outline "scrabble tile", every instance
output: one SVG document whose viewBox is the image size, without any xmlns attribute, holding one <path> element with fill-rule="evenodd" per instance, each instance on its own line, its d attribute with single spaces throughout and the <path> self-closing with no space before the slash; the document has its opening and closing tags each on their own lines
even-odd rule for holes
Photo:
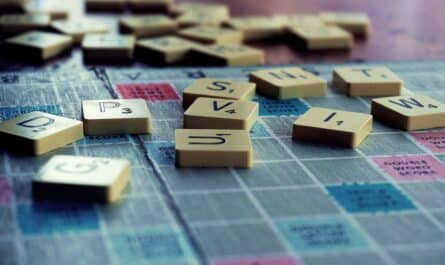
<svg viewBox="0 0 445 265">
<path fill-rule="evenodd" d="M 201 97 L 216 98 L 236 100 L 251 100 L 255 96 L 256 88 L 256 84 L 242 81 L 236 81 L 219 79 L 209 78 L 201 78 L 196 80 L 188 87 L 184 90 L 183 97 L 183 105 L 184 109 L 191 105 L 196 98 Z"/>
<path fill-rule="evenodd" d="M 230 27 L 237 30 L 242 31 L 245 41 L 253 41 L 267 39 L 276 37 L 283 34 L 282 23 L 278 20 L 274 18 L 255 16 L 248 17 L 243 17 L 233 18 L 229 20 L 226 24 Z"/>
<path fill-rule="evenodd" d="M 29 59 L 46 60 L 54 57 L 70 49 L 73 42 L 72 37 L 60 34 L 43 32 L 36 31 L 32 31 L 12 38 L 7 39 L 5 42 L 7 50 L 12 54 L 17 57 Z"/>
<path fill-rule="evenodd" d="M 0 13 L 6 13 L 19 12 L 23 12 L 28 4 L 32 1 L 30 0 L 3 0 L 1 1 L 0 2 Z"/>
<path fill-rule="evenodd" d="M 200 64 L 201 65 L 211 65 L 234 66 L 238 66 L 259 65 L 264 64 L 264 53 L 262 50 L 243 45 L 231 44 L 214 44 L 216 45 L 204 46 L 196 46 L 191 49 L 190 56 L 191 62 Z"/>
<path fill-rule="evenodd" d="M 320 16 L 311 14 L 297 14 L 295 15 L 278 15 L 274 17 L 277 20 L 281 23 L 284 28 L 289 28 L 305 26 L 322 26 L 326 24 L 321 20 Z"/>
<path fill-rule="evenodd" d="M 257 102 L 245 101 L 238 101 L 232 100 L 200 97 L 196 99 L 184 113 L 184 128 L 193 129 L 227 129 L 250 130 L 257 119 L 259 110 Z"/>
<path fill-rule="evenodd" d="M 377 119 L 387 124 L 400 129 L 407 130 L 417 130 L 434 128 L 445 127 L 445 104 L 427 96 L 419 95 L 406 95 L 404 96 L 398 96 L 373 99 L 371 106 L 371 114 Z"/>
<path fill-rule="evenodd" d="M 176 28 L 176 22 L 164 15 L 141 15 L 139 16 L 132 16 L 121 18 L 119 23 L 121 32 L 134 34 L 137 37 L 147 37 L 166 34 L 175 32 Z"/>
<path fill-rule="evenodd" d="M 372 116 L 368 114 L 353 112 L 343 111 L 332 109 L 313 107 L 297 119 L 293 125 L 293 139 L 338 145 L 349 147 L 357 147 L 370 133 L 372 129 Z"/>
<path fill-rule="evenodd" d="M 68 10 L 61 7 L 41 7 L 43 8 L 37 7 L 26 7 L 25 13 L 31 15 L 47 15 L 49 16 L 51 21 L 56 20 L 63 20 L 68 18 L 69 14 Z"/>
<path fill-rule="evenodd" d="M 303 70 L 301 68 L 293 67 L 289 67 L 285 68 L 275 68 L 255 71 L 249 74 L 249 80 L 257 85 L 257 91 L 265 95 L 278 99 L 287 99 L 303 97 L 313 97 L 326 95 L 327 81 L 321 78 Z"/>
<path fill-rule="evenodd" d="M 34 111 L 0 123 L 0 135 L 1 143 L 7 148 L 16 151 L 26 153 L 30 153 L 38 155 L 48 152 L 76 141 L 83 138 L 83 126 L 82 122 L 42 112 Z"/>
<path fill-rule="evenodd" d="M 129 5 L 131 9 L 133 12 L 144 13 L 151 12 L 149 13 L 158 12 L 162 12 L 164 13 L 169 12 L 172 7 L 173 1 L 174 0 L 128 0 Z"/>
<path fill-rule="evenodd" d="M 146 103 L 143 99 L 126 99 L 122 100 L 87 100 L 82 102 L 82 111 L 84 122 L 85 134 L 90 135 L 102 135 L 125 134 L 135 134 L 150 133 L 152 129 L 151 122 L 151 116 Z"/>
<path fill-rule="evenodd" d="M 117 201 L 121 193 L 130 181 L 131 175 L 130 164 L 128 160 L 122 159 L 60 155 L 56 155 L 51 158 L 39 171 L 32 179 L 33 198 L 44 199 L 54 199 L 91 201 L 95 201 L 108 203 Z"/>
<path fill-rule="evenodd" d="M 368 35 L 371 31 L 371 21 L 366 13 L 352 12 L 321 12 L 320 15 L 321 20 L 327 24 L 330 25 L 338 26 L 348 31 L 353 34 L 358 35 Z"/>
<path fill-rule="evenodd" d="M 179 14 L 187 12 L 192 11 L 198 10 L 202 12 L 206 11 L 229 17 L 229 9 L 227 5 L 221 4 L 196 2 L 194 3 L 181 3 L 177 5 L 176 6 L 173 11 Z"/>
<path fill-rule="evenodd" d="M 305 26 L 293 27 L 289 29 L 290 35 L 295 42 L 296 42 L 297 46 L 301 46 L 308 50 L 315 50 L 338 49 L 350 49 L 354 46 L 353 36 L 348 32 L 340 28 L 333 26 L 311 26 Z"/>
<path fill-rule="evenodd" d="M 253 150 L 248 131 L 244 130 L 207 130 L 185 129 L 177 129 L 175 133 L 176 149 L 176 167 L 232 167 L 249 168 L 253 166 Z"/>
<path fill-rule="evenodd" d="M 59 32 L 73 37 L 75 43 L 82 43 L 83 37 L 87 34 L 104 34 L 109 32 L 109 28 L 104 24 L 100 22 L 92 20 L 59 20 L 53 22 L 51 24 L 54 29 Z"/>
<path fill-rule="evenodd" d="M 386 67 L 339 67 L 333 69 L 333 83 L 336 88 L 350 96 L 390 96 L 401 95 L 403 82 L 399 77 Z"/>
<path fill-rule="evenodd" d="M 131 35 L 88 34 L 84 38 L 82 44 L 83 54 L 85 59 L 89 61 L 102 60 L 108 61 L 119 60 L 129 60 L 133 58 L 133 54 L 135 45 L 135 37 Z"/>
<path fill-rule="evenodd" d="M 214 9 L 208 8 L 210 9 L 194 9 L 188 10 L 177 17 L 176 21 L 180 27 L 186 27 L 200 25 L 205 25 L 218 26 L 225 22 L 229 19 L 229 15 L 226 13 L 218 9 Z"/>
<path fill-rule="evenodd" d="M 184 59 L 186 55 L 195 44 L 192 42 L 179 37 L 173 36 L 164 36 L 166 37 L 161 37 L 142 39 L 137 41 L 136 48 L 136 57 L 141 60 L 146 61 L 150 63 L 161 64 L 169 64 L 176 63 Z"/>
<path fill-rule="evenodd" d="M 49 15 L 40 15 L 18 14 L 8 14 L 0 16 L 0 33 L 5 36 L 9 36 L 11 35 L 23 33 L 32 30 L 44 29 L 48 28 L 51 22 L 51 19 Z"/>
<path fill-rule="evenodd" d="M 128 0 L 86 0 L 85 2 L 85 6 L 87 11 L 111 11 L 113 12 L 122 11 L 126 8 Z"/>
<path fill-rule="evenodd" d="M 179 36 L 199 42 L 205 44 L 222 44 L 233 43 L 237 44 L 242 43 L 243 39 L 243 35 L 241 31 L 240 31 L 212 26 L 200 25 L 201 26 L 196 26 L 179 31 Z"/>
</svg>

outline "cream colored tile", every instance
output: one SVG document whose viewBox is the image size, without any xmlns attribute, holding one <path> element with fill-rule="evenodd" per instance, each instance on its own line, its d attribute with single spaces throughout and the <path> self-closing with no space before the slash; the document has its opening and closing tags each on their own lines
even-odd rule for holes
<svg viewBox="0 0 445 265">
<path fill-rule="evenodd" d="M 37 112 L 31 112 L 0 123 L 0 138 L 3 145 L 7 148 L 16 151 L 26 153 L 30 153 L 38 155 L 54 150 L 83 138 L 83 124 L 79 121 L 36 111 Z"/>
<path fill-rule="evenodd" d="M 332 109 L 313 107 L 297 119 L 293 125 L 293 138 L 299 140 L 316 142 L 339 145 L 349 147 L 357 147 L 370 133 L 372 129 L 372 116 L 368 114 L 353 112 L 343 111 Z"/>
<path fill-rule="evenodd" d="M 199 62 L 200 65 L 213 65 L 236 66 L 240 66 L 259 65 L 264 64 L 264 53 L 262 50 L 243 45 L 231 44 L 214 44 L 216 45 L 204 46 L 196 46 L 192 48 L 191 55 L 195 62 Z"/>
<path fill-rule="evenodd" d="M 297 45 L 302 46 L 308 50 L 316 50 L 339 49 L 350 49 L 354 46 L 354 42 L 353 37 L 350 33 L 338 27 L 332 26 L 323 26 L 303 25 L 305 26 L 294 27 L 289 29 L 291 35 L 296 41 Z"/>
<path fill-rule="evenodd" d="M 82 102 L 82 110 L 85 128 L 85 134 L 90 135 L 101 135 L 124 134 L 135 134 L 150 133 L 152 129 L 151 124 L 151 116 L 146 103 L 143 99 L 125 99 L 121 100 L 87 100 Z"/>
<path fill-rule="evenodd" d="M 253 159 L 254 151 L 250 139 L 249 132 L 244 130 L 207 130 L 185 129 L 178 129 L 175 134 L 176 144 L 176 166 L 181 167 L 234 167 L 249 168 L 253 166 Z"/>
<path fill-rule="evenodd" d="M 82 44 L 82 48 L 85 60 L 102 60 L 106 61 L 123 60 L 129 60 L 133 58 L 134 49 L 136 40 L 134 36 L 130 35 L 123 35 L 93 34 L 89 34 L 84 37 Z"/>
<path fill-rule="evenodd" d="M 325 24 L 318 15 L 310 14 L 297 14 L 293 15 L 279 15 L 275 16 L 275 19 L 279 21 L 283 26 L 285 28 L 289 28 L 305 26 L 321 26 L 325 25 Z"/>
<path fill-rule="evenodd" d="M 217 6 L 213 7 L 210 4 L 206 7 L 202 6 L 198 8 L 187 8 L 183 10 L 176 20 L 180 27 L 188 27 L 192 26 L 203 25 L 218 26 L 225 22 L 229 20 L 230 16 L 228 10 L 225 8 L 221 8 Z"/>
<path fill-rule="evenodd" d="M 272 38 L 276 37 L 284 33 L 283 29 L 283 25 L 280 20 L 273 18 L 269 17 L 254 16 L 244 17 L 233 18 L 229 20 L 226 24 L 230 27 L 237 30 L 242 31 L 245 41 L 254 41 Z"/>
<path fill-rule="evenodd" d="M 249 74 L 249 80 L 257 85 L 257 91 L 267 96 L 279 99 L 287 99 L 303 97 L 314 97 L 326 95 L 327 81 L 321 78 L 303 70 L 301 68 L 293 67 L 287 67 L 283 68 L 274 68 L 256 71 Z"/>
<path fill-rule="evenodd" d="M 184 113 L 184 128 L 193 129 L 229 129 L 250 130 L 256 121 L 258 117 L 259 108 L 258 103 L 249 101 L 239 101 L 224 99 L 220 99 L 201 97 L 196 99 Z"/>
<path fill-rule="evenodd" d="M 208 78 L 201 78 L 196 80 L 188 87 L 184 90 L 183 97 L 183 105 L 184 109 L 188 108 L 193 102 L 196 98 L 201 97 L 216 98 L 236 100 L 251 100 L 255 96 L 256 86 L 254 83 L 245 82 L 241 81 L 236 81 L 220 79 Z"/>
<path fill-rule="evenodd" d="M 213 14 L 216 14 L 220 16 L 229 17 L 230 12 L 228 6 L 223 4 L 207 3 L 201 3 L 198 2 L 194 3 L 180 3 L 176 5 L 175 12 L 180 14 L 183 13 L 188 12 L 192 12 L 197 10 L 201 12 L 209 12 Z"/>
<path fill-rule="evenodd" d="M 418 130 L 445 127 L 445 104 L 427 96 L 419 95 L 407 95 L 405 96 L 398 96 L 373 99 L 372 101 L 371 112 L 374 117 L 394 127 L 405 130 Z"/>
<path fill-rule="evenodd" d="M 174 36 L 164 36 L 166 37 L 161 37 L 142 39 L 137 41 L 136 50 L 136 57 L 137 59 L 151 63 L 160 64 L 169 64 L 176 63 L 184 59 L 186 55 L 196 43 L 189 41 L 185 39 Z"/>
<path fill-rule="evenodd" d="M 7 39 L 5 42 L 7 49 L 11 51 L 14 56 L 18 56 L 32 58 L 42 60 L 47 60 L 67 51 L 72 47 L 73 41 L 72 37 L 60 34 L 51 33 L 36 31 L 32 31 L 12 38 Z"/>
<path fill-rule="evenodd" d="M 104 34 L 109 32 L 109 28 L 104 24 L 94 20 L 90 20 L 85 19 L 81 20 L 58 20 L 51 23 L 52 27 L 57 31 L 64 34 L 69 35 L 73 37 L 75 43 L 82 43 L 83 37 L 87 34 Z"/>
<path fill-rule="evenodd" d="M 224 28 L 214 26 L 200 25 L 193 27 L 189 28 L 179 31 L 178 35 L 185 38 L 205 44 L 229 44 L 231 43 L 238 44 L 242 43 L 243 39 L 243 35 L 241 31 Z"/>
<path fill-rule="evenodd" d="M 142 37 L 148 37 L 152 36 L 163 35 L 175 32 L 177 25 L 175 21 L 168 17 L 164 15 L 139 15 L 135 16 L 130 16 L 119 19 L 120 32 L 132 34 L 139 38 Z"/>
<path fill-rule="evenodd" d="M 391 96 L 400 95 L 402 91 L 403 82 L 399 77 L 386 67 L 338 67 L 333 69 L 333 83 L 335 87 L 344 92 L 350 96 Z"/>
<path fill-rule="evenodd" d="M 34 15 L 30 14 L 5 14 L 0 16 L 0 32 L 2 35 L 9 36 L 16 34 L 22 33 L 33 30 L 38 30 L 47 28 L 51 24 L 51 19 L 49 15 L 45 14 Z"/>
<path fill-rule="evenodd" d="M 366 13 L 354 12 L 321 12 L 320 15 L 321 20 L 325 22 L 326 24 L 331 25 L 338 26 L 354 34 L 359 35 L 368 35 L 371 31 L 371 21 Z"/>
<path fill-rule="evenodd" d="M 114 202 L 118 200 L 121 193 L 130 181 L 131 175 L 130 164 L 128 160 L 120 159 L 92 157 L 72 156 L 57 155 L 52 157 L 39 171 L 32 181 L 33 194 L 35 198 L 52 199 L 68 199 L 83 200 L 105 202 Z"/>
</svg>

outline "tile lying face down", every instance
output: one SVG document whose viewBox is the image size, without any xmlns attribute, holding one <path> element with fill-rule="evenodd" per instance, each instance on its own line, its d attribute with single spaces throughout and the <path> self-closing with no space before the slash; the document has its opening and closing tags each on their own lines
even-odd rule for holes
<svg viewBox="0 0 445 265">
<path fill-rule="evenodd" d="M 175 131 L 176 149 L 176 167 L 232 167 L 249 168 L 253 166 L 253 149 L 248 131 L 242 130 L 222 130 L 218 129 L 214 130 L 188 129 L 179 129 Z"/>
<path fill-rule="evenodd" d="M 310 109 L 296 120 L 293 126 L 293 139 L 307 141 L 337 145 L 355 148 L 369 135 L 372 129 L 372 116 L 368 114 L 336 110 L 332 109 L 314 107 Z"/>
<path fill-rule="evenodd" d="M 128 160 L 121 159 L 92 157 L 72 156 L 56 155 L 51 158 L 39 171 L 32 181 L 33 193 L 34 197 L 40 199 L 58 199 L 81 200 L 105 202 L 113 202 L 119 199 L 121 193 L 130 181 L 131 174 L 130 171 L 130 164 Z"/>
<path fill-rule="evenodd" d="M 83 138 L 83 123 L 80 121 L 66 118 L 42 112 L 34 111 L 0 123 L 0 135 L 1 143 L 5 148 L 22 153 L 30 153 L 36 155 L 43 154 L 79 140 Z"/>
</svg>

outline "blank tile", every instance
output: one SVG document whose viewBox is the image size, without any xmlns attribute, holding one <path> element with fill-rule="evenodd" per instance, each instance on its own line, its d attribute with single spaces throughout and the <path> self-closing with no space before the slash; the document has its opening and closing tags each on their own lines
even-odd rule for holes
<svg viewBox="0 0 445 265">
<path fill-rule="evenodd" d="M 253 166 L 253 150 L 248 131 L 238 130 L 216 130 L 182 129 L 178 129 L 175 136 L 176 142 L 176 165 L 179 167 L 237 167 L 248 168 Z"/>
<path fill-rule="evenodd" d="M 131 177 L 129 160 L 74 156 L 54 156 L 40 169 L 38 173 L 33 179 L 33 195 L 38 198 L 51 199 L 62 199 L 91 200 L 103 202 L 115 202 L 120 196 L 120 194 L 127 185 Z"/>
<path fill-rule="evenodd" d="M 393 127 L 409 131 L 410 130 L 433 129 L 431 128 L 445 127 L 445 104 L 427 96 L 419 95 L 408 95 L 402 96 L 380 98 L 372 100 L 371 113 L 377 119 Z"/>
<path fill-rule="evenodd" d="M 319 188 L 302 188 L 300 189 L 282 189 L 274 190 L 254 191 L 254 194 L 264 208 L 272 218 L 299 216 L 307 216 L 324 215 L 335 214 L 340 212 L 330 198 Z"/>
<path fill-rule="evenodd" d="M 206 6 L 201 5 L 201 7 L 199 3 L 191 3 L 191 5 L 195 5 L 193 7 L 189 6 L 190 8 L 183 9 L 182 13 L 175 19 L 180 27 L 187 27 L 201 25 L 218 26 L 229 19 L 229 12 L 227 7 L 221 9 L 220 5 L 215 5 L 213 6 L 210 4 Z"/>
<path fill-rule="evenodd" d="M 403 81 L 387 67 L 338 67 L 333 69 L 333 85 L 338 89 L 350 96 L 392 96 L 401 95 L 402 91 Z"/>
<path fill-rule="evenodd" d="M 248 42 L 262 40 L 272 38 L 279 36 L 283 34 L 282 23 L 278 20 L 274 18 L 258 16 L 246 16 L 244 17 L 239 17 L 231 18 L 227 23 L 228 26 L 234 29 L 238 30 L 242 32 L 244 37 L 244 40 Z"/>
<path fill-rule="evenodd" d="M 293 129 L 293 139 L 307 141 L 331 144 L 335 144 L 353 148 L 356 147 L 368 136 L 372 129 L 372 115 L 354 112 L 341 111 L 333 109 L 319 108 L 313 107 L 294 122 Z"/>
<path fill-rule="evenodd" d="M 83 138 L 83 126 L 82 122 L 42 112 L 34 111 L 0 123 L 0 138 L 6 148 L 23 153 L 31 153 L 37 155 L 43 154 L 71 143 Z"/>
<path fill-rule="evenodd" d="M 298 27 L 307 26 L 322 26 L 326 24 L 321 20 L 320 16 L 313 14 L 290 14 L 288 15 L 279 15 L 275 16 L 275 19 L 279 21 L 285 29 L 286 28 Z"/>
<path fill-rule="evenodd" d="M 249 101 L 238 101 L 223 99 L 202 98 L 200 97 L 193 102 L 184 113 L 184 128 L 193 129 L 223 129 L 246 130 L 250 130 L 257 120 L 259 111 L 258 103 Z"/>
<path fill-rule="evenodd" d="M 142 134 L 152 132 L 151 115 L 144 99 L 125 99 L 123 100 L 88 100 L 82 102 L 82 113 L 84 121 L 85 134 L 92 135 L 129 134 Z"/>
<path fill-rule="evenodd" d="M 303 70 L 301 68 L 293 67 L 288 67 L 284 68 L 277 68 L 253 71 L 249 75 L 249 80 L 257 85 L 257 91 L 267 96 L 279 99 L 287 99 L 305 97 L 314 97 L 327 95 L 326 94 L 327 81 L 321 78 Z"/>
</svg>

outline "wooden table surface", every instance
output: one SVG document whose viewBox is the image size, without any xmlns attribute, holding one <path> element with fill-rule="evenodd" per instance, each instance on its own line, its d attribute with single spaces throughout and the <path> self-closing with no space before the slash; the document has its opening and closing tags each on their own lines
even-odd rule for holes
<svg viewBox="0 0 445 265">
<path fill-rule="evenodd" d="M 282 43 L 271 43 L 255 45 L 267 50 L 267 63 L 323 62 L 330 61 L 334 62 L 351 61 L 378 61 L 440 59 L 445 59 L 445 18 L 441 11 L 445 10 L 445 0 L 392 0 L 388 1 L 370 0 L 210 0 L 204 2 L 224 3 L 230 6 L 232 16 L 255 14 L 265 15 L 303 13 L 314 13 L 324 10 L 351 11 L 359 11 L 366 12 L 371 18 L 373 25 L 373 32 L 367 40 L 358 40 L 354 49 L 349 52 L 308 52 L 304 53 L 293 49 L 289 45 Z"/>
</svg>

